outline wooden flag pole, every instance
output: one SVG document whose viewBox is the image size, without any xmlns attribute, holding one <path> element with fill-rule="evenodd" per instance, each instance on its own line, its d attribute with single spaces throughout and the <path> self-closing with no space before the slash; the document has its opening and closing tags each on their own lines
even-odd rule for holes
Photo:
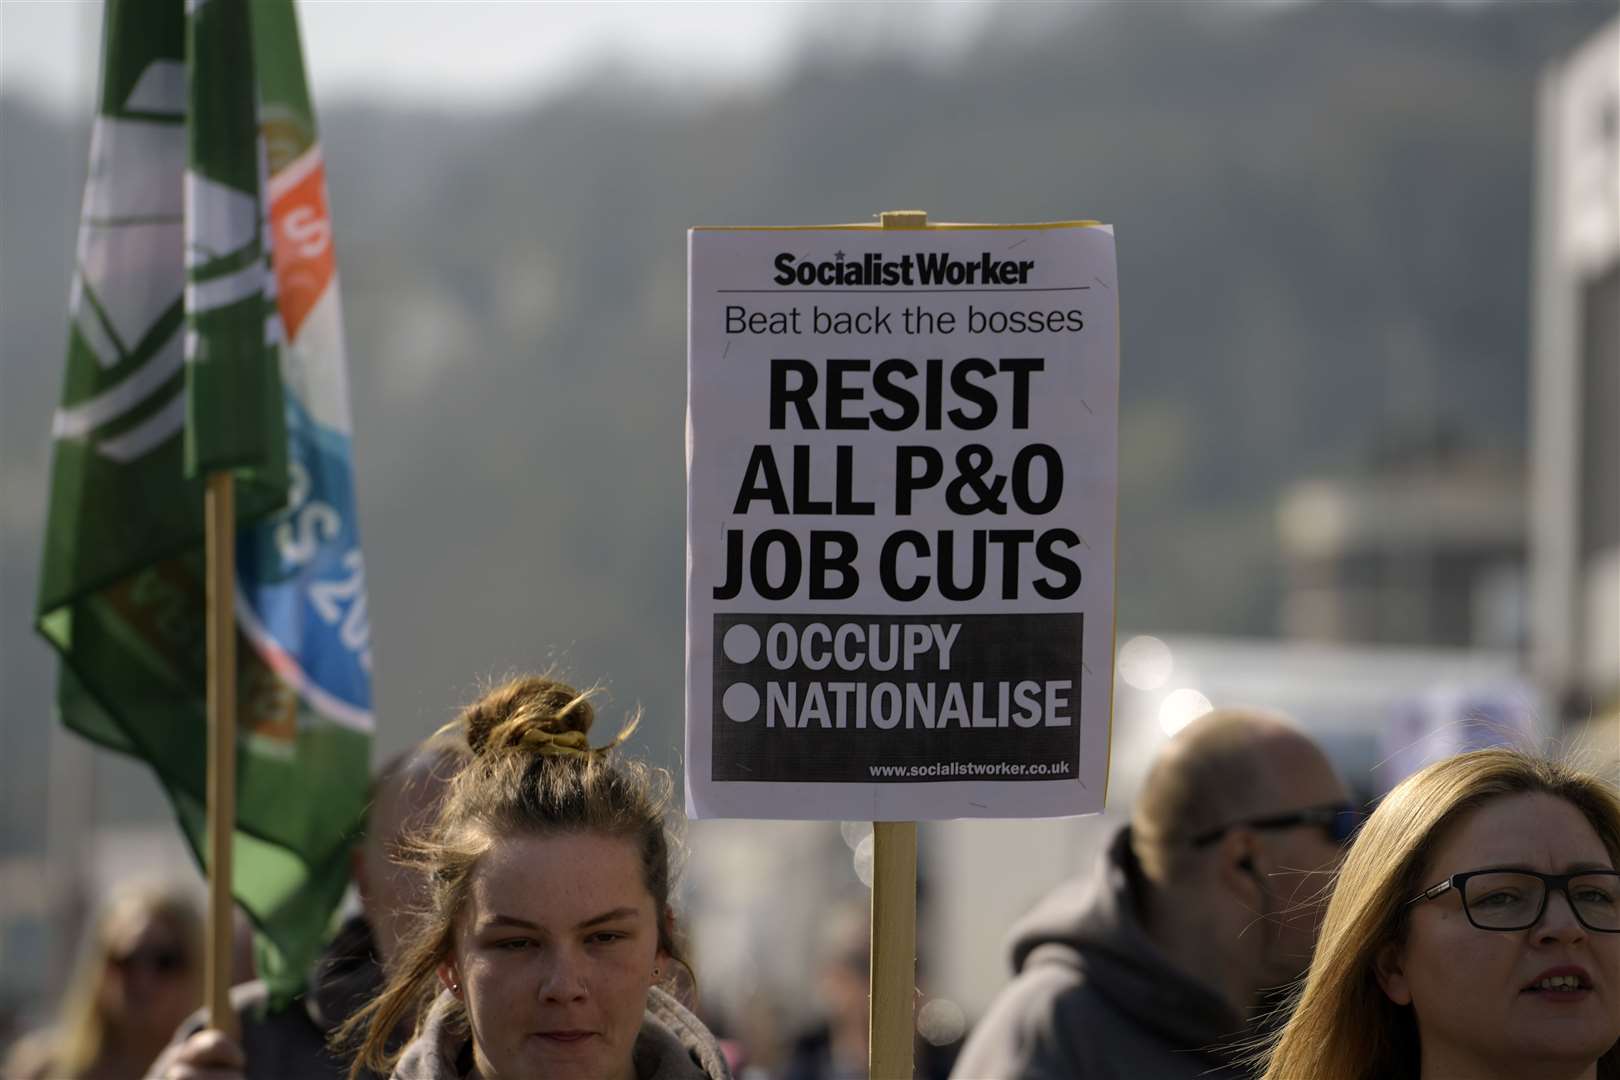
<svg viewBox="0 0 1620 1080">
<path fill-rule="evenodd" d="M 869 1022 L 869 1075 L 872 1080 L 911 1080 L 914 1073 L 914 1031 L 916 932 L 917 823 L 907 822 L 874 822 L 874 856 L 872 881 Z M 924 211 L 891 211 L 880 214 L 883 229 L 926 229 L 927 215 Z"/>
<path fill-rule="evenodd" d="M 205 497 L 207 697 L 208 736 L 207 817 L 209 895 L 206 932 L 205 1000 L 209 1027 L 239 1039 L 235 1014 L 229 999 L 234 951 L 232 849 L 235 819 L 236 757 L 236 642 L 234 565 L 235 529 L 233 475 L 227 469 L 208 474 Z"/>
</svg>

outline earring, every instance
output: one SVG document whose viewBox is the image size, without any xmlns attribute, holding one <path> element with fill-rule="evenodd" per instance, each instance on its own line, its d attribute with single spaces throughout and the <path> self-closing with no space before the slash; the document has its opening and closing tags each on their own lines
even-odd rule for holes
<svg viewBox="0 0 1620 1080">
<path fill-rule="evenodd" d="M 660 968 L 655 966 L 653 970 L 652 974 L 654 978 L 658 978 L 660 975 Z"/>
</svg>

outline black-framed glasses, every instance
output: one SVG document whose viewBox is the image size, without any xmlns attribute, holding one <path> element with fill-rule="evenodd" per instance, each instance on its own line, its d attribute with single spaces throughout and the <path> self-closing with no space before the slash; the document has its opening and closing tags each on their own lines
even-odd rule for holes
<svg viewBox="0 0 1620 1080">
<path fill-rule="evenodd" d="M 1349 841 L 1364 819 L 1363 812 L 1347 804 L 1310 808 L 1234 822 L 1207 831 L 1191 838 L 1190 842 L 1193 847 L 1202 847 L 1214 842 L 1231 829 L 1241 827 L 1256 829 L 1281 829 L 1309 825 L 1322 828 L 1333 843 L 1342 845 Z"/>
<path fill-rule="evenodd" d="M 1466 916 L 1474 927 L 1486 930 L 1515 931 L 1531 928 L 1543 918 L 1551 891 L 1562 890 L 1577 920 L 1588 930 L 1620 934 L 1620 870 L 1587 870 L 1564 874 L 1547 874 L 1515 868 L 1487 868 L 1457 874 L 1427 889 L 1409 901 L 1408 905 L 1437 898 L 1452 888 L 1459 892 Z"/>
</svg>

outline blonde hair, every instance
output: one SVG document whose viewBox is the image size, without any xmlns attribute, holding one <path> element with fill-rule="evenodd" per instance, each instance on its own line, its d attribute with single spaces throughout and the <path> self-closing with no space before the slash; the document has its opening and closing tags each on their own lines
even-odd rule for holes
<svg viewBox="0 0 1620 1080">
<path fill-rule="evenodd" d="M 160 920 L 171 926 L 193 974 L 202 970 L 203 928 L 196 906 L 185 894 L 157 885 L 144 884 L 125 887 L 112 895 L 100 910 L 82 946 L 79 959 L 60 1006 L 60 1019 L 46 1054 L 52 1075 L 73 1076 L 84 1074 L 111 1048 L 110 1039 L 115 1035 L 101 1009 L 101 997 L 114 944 L 110 934 L 133 918 Z M 201 982 L 197 986 L 197 1004 L 201 1004 Z"/>
<path fill-rule="evenodd" d="M 428 872 L 432 896 L 415 939 L 396 960 L 384 991 L 340 1027 L 332 1038 L 335 1049 L 360 1042 L 348 1075 L 354 1080 L 366 1067 L 387 1076 L 401 1053 L 392 1045 L 394 1032 L 409 1021 L 417 1035 L 438 992 L 437 967 L 453 950 L 456 923 L 466 906 L 473 870 L 496 837 L 584 831 L 632 841 L 638 852 L 644 884 L 655 901 L 660 950 L 689 972 L 670 914 L 673 845 L 667 820 L 672 784 L 668 773 L 635 760 L 615 760 L 609 753 L 635 729 L 635 716 L 607 746 L 591 747 L 587 739 L 594 717 L 589 694 L 545 676 L 522 676 L 500 685 L 469 706 L 441 732 L 456 731 L 458 752 L 466 760 L 452 781 L 435 825 L 423 836 L 406 838 L 401 858 Z M 466 1018 L 458 1004 L 449 1021 L 465 1030 Z"/>
<path fill-rule="evenodd" d="M 1420 880 L 1437 845 L 1462 816 L 1496 798 L 1530 792 L 1565 799 L 1584 815 L 1615 862 L 1620 867 L 1620 797 L 1601 778 L 1523 752 L 1497 748 L 1466 753 L 1431 765 L 1405 780 L 1388 795 L 1363 826 L 1339 872 L 1310 967 L 1287 1024 L 1255 1057 L 1265 1064 L 1264 1080 L 1416 1080 L 1419 1074 L 1418 1032 L 1411 1008 L 1392 1003 L 1376 981 L 1375 960 L 1381 948 L 1404 939 L 1408 901 L 1428 883 Z M 1620 1080 L 1619 1043 L 1599 1057 L 1599 1080 Z"/>
</svg>

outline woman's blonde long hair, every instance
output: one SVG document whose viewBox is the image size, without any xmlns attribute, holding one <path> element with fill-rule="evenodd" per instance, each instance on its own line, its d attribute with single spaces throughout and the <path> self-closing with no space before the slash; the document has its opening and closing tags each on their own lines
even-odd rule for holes
<svg viewBox="0 0 1620 1080">
<path fill-rule="evenodd" d="M 177 936 L 177 944 L 194 970 L 200 970 L 203 954 L 203 927 L 196 905 L 184 894 L 161 885 L 131 885 L 114 894 L 100 911 L 82 947 L 76 968 L 62 999 L 59 1020 L 48 1056 L 53 1076 L 77 1076 L 87 1071 L 111 1048 L 109 1044 L 116 1035 L 102 1011 L 101 996 L 111 958 L 113 929 L 138 916 L 166 922 Z M 201 1005 L 201 984 L 198 980 L 197 1004 Z"/>
<path fill-rule="evenodd" d="M 1360 831 L 1338 875 L 1309 971 L 1287 1024 L 1260 1054 L 1267 1080 L 1418 1080 L 1420 1059 L 1416 1023 L 1410 1006 L 1397 1006 L 1382 991 L 1375 974 L 1375 959 L 1382 946 L 1404 940 L 1408 901 L 1429 883 L 1419 879 L 1447 831 L 1462 815 L 1496 798 L 1534 792 L 1561 798 L 1576 807 L 1590 823 L 1616 864 L 1620 867 L 1620 796 L 1600 778 L 1512 749 L 1487 749 L 1464 754 L 1431 765 L 1402 782 L 1385 798 Z M 1619 1043 L 1599 1058 L 1598 1080 L 1620 1080 Z"/>
<path fill-rule="evenodd" d="M 466 761 L 454 776 L 437 820 L 425 836 L 405 839 L 400 858 L 425 870 L 431 883 L 431 898 L 414 940 L 396 960 L 383 992 L 334 1032 L 332 1044 L 341 1051 L 359 1042 L 348 1076 L 353 1080 L 366 1068 L 387 1076 L 399 1057 L 394 1034 L 411 1024 L 418 1034 L 439 988 L 437 967 L 453 950 L 456 923 L 466 905 L 473 871 L 495 837 L 585 831 L 631 841 L 638 853 L 645 885 L 655 902 L 661 950 L 690 975 L 669 909 L 673 871 L 668 813 L 672 784 L 667 772 L 633 760 L 617 760 L 608 753 L 635 728 L 634 718 L 607 746 L 592 748 L 587 737 L 595 716 L 588 695 L 546 676 L 523 676 L 490 690 L 441 732 L 454 735 L 451 745 Z M 449 1022 L 465 1027 L 465 1015 L 457 1012 Z"/>
</svg>

